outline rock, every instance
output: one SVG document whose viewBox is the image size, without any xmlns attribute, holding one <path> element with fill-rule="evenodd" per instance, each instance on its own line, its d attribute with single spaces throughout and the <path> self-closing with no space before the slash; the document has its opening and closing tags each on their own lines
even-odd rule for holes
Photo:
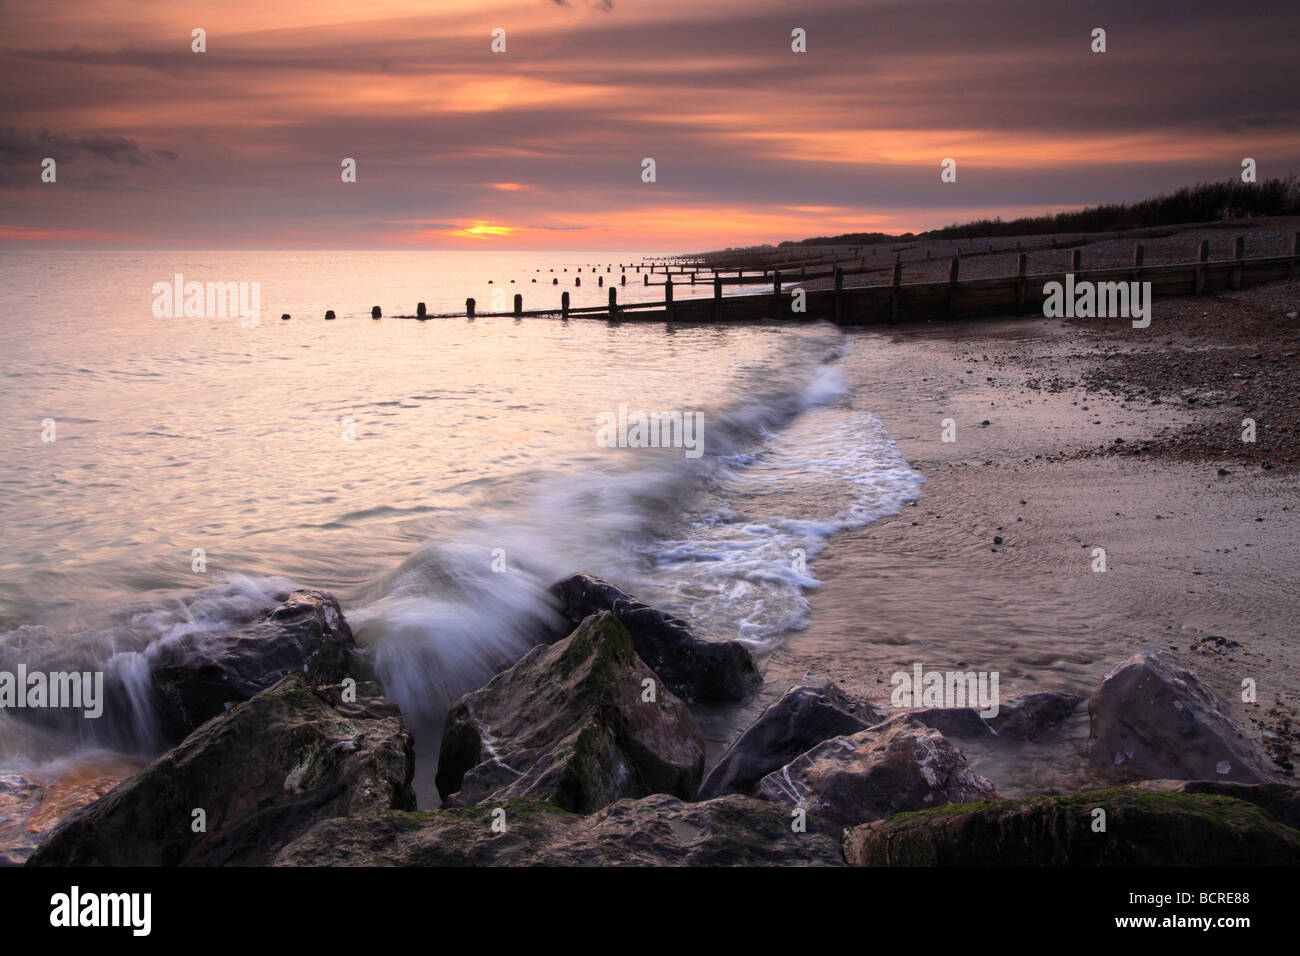
<svg viewBox="0 0 1300 956">
<path fill-rule="evenodd" d="M 162 733 L 170 743 L 178 743 L 206 720 L 222 713 L 231 704 L 251 698 L 290 673 L 299 673 L 307 684 L 334 684 L 348 675 L 355 650 L 354 638 L 334 598 L 321 590 L 298 590 L 256 622 L 225 634 L 193 633 L 155 643 L 147 652 L 156 712 Z"/>
<path fill-rule="evenodd" d="M 199 729 L 183 743 L 88 806 L 72 814 L 53 830 L 28 861 L 29 866 L 91 866 L 262 865 L 270 862 L 280 848 L 326 818 L 394 809 L 413 810 L 413 740 L 395 705 L 383 698 L 375 683 L 357 684 L 355 703 L 344 703 L 341 687 L 312 689 L 295 673 Z M 196 833 L 191 828 L 196 808 L 205 812 L 206 832 Z"/>
<path fill-rule="evenodd" d="M 762 778 L 755 793 L 761 798 L 801 807 L 832 825 L 850 826 L 898 813 L 951 803 L 965 803 L 998 797 L 994 785 L 971 771 L 963 755 L 942 734 L 903 716 L 850 736 L 835 737 L 806 752 L 781 769 Z"/>
<path fill-rule="evenodd" d="M 984 718 L 976 708 L 932 708 L 915 711 L 907 711 L 901 714 L 939 731 L 946 736 L 967 737 L 985 737 L 996 736 L 1004 739 L 1027 740 L 1036 738 L 1043 730 L 1064 720 L 1073 714 L 1083 699 L 1078 695 L 1062 692 L 1036 692 L 1007 700 L 999 704 L 997 717 Z"/>
<path fill-rule="evenodd" d="M 1089 755 L 1094 762 L 1124 773 L 1149 778 L 1197 780 L 1231 780 L 1253 784 L 1273 780 L 1264 759 L 1228 715 L 1226 703 L 1197 677 L 1164 654 L 1141 653 L 1112 667 L 1087 703 L 1091 721 Z"/>
<path fill-rule="evenodd" d="M 792 687 L 760 715 L 728 749 L 700 787 L 699 798 L 704 799 L 729 793 L 752 793 L 762 777 L 780 768 L 801 754 L 831 737 L 851 735 L 883 721 L 886 717 L 868 704 L 849 697 L 833 682 L 824 678 L 815 678 L 809 682 Z"/>
<path fill-rule="evenodd" d="M 64 769 L 58 776 L 33 773 L 24 774 L 0 773 L 0 866 L 19 866 L 30 855 L 45 836 L 62 820 L 78 809 L 98 799 L 139 768 L 138 761 L 113 756 L 97 755 Z"/>
<path fill-rule="evenodd" d="M 1217 780 L 1147 780 L 1132 784 L 1132 788 L 1158 792 L 1168 792 L 1217 795 L 1235 798 L 1258 806 L 1272 819 L 1289 827 L 1300 830 L 1300 788 L 1283 784 L 1251 784 Z"/>
<path fill-rule="evenodd" d="M 672 866 L 843 865 L 838 836 L 810 817 L 806 833 L 792 832 L 790 814 L 783 808 L 745 796 L 730 795 L 699 803 L 687 803 L 669 795 L 659 794 L 637 799 L 621 799 L 588 818 L 564 811 L 550 804 L 526 800 L 504 801 L 497 816 L 489 805 L 325 821 L 279 852 L 276 866 L 410 866 L 489 865 Z M 494 819 L 504 824 L 504 833 L 493 830 Z"/>
<path fill-rule="evenodd" d="M 552 645 L 539 645 L 481 689 L 461 697 L 447 716 L 435 782 L 444 800 L 453 805 L 464 806 L 519 797 L 545 801 L 574 812 L 591 813 L 620 798 L 665 792 L 692 800 L 703 774 L 704 742 L 698 726 L 686 706 L 664 687 L 636 654 L 627 631 L 611 613 L 587 617 L 570 636 Z M 654 689 L 655 701 L 646 701 L 647 686 Z"/>
<path fill-rule="evenodd" d="M 637 601 L 610 583 L 586 574 L 577 574 L 554 584 L 550 590 L 559 599 L 561 613 L 572 627 L 592 613 L 609 610 L 631 634 L 637 654 L 676 695 L 687 701 L 704 703 L 737 702 L 745 699 L 762 684 L 762 677 L 750 652 L 737 641 L 714 642 L 695 637 L 684 622 Z"/>
<path fill-rule="evenodd" d="M 955 866 L 1243 866 L 1300 864 L 1300 832 L 1271 821 L 1259 807 L 1229 797 L 1117 788 L 1064 797 L 1038 797 L 924 811 L 877 821 L 844 832 L 845 859 L 852 865 Z M 1105 832 L 1093 830 L 1096 809 L 1105 810 Z"/>
</svg>

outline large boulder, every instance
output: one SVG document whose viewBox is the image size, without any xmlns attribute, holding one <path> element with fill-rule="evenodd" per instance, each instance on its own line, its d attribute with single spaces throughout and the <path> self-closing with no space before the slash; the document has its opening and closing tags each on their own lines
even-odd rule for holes
<svg viewBox="0 0 1300 956">
<path fill-rule="evenodd" d="M 182 743 L 96 801 L 67 817 L 41 844 L 26 865 L 79 866 L 263 865 L 269 862 L 280 848 L 323 819 L 413 807 L 414 742 L 395 705 L 383 698 L 375 684 L 356 685 L 354 702 L 348 685 L 311 689 L 295 673 L 202 727 Z M 202 811 L 202 832 L 197 832 L 197 811 Z"/>
<path fill-rule="evenodd" d="M 751 793 L 762 778 L 828 738 L 854 734 L 884 720 L 886 716 L 867 703 L 850 697 L 829 679 L 815 677 L 791 688 L 760 715 L 727 750 L 700 787 L 699 798 L 704 799 L 729 793 Z"/>
<path fill-rule="evenodd" d="M 1225 796 L 1144 791 L 1132 788 L 1117 788 L 1064 797 L 1036 797 L 904 814 L 846 830 L 843 842 L 846 860 L 852 865 L 953 866 L 1243 866 L 1300 864 L 1300 832 L 1273 821 L 1256 805 Z"/>
<path fill-rule="evenodd" d="M 1112 667 L 1087 703 L 1091 721 L 1089 752 L 1092 761 L 1122 774 L 1150 778 L 1196 780 L 1228 780 L 1250 783 L 1266 782 L 1274 779 L 1263 756 L 1228 715 L 1226 703 L 1197 677 L 1164 654 L 1140 653 Z"/>
<path fill-rule="evenodd" d="M 762 778 L 755 795 L 776 802 L 798 806 L 834 825 L 850 826 L 899 813 L 953 803 L 969 803 L 998 797 L 993 784 L 971 771 L 963 754 L 938 732 L 903 716 L 856 734 L 832 738 L 796 758 L 786 766 Z"/>
<path fill-rule="evenodd" d="M 462 697 L 448 713 L 435 782 L 446 803 L 463 806 L 523 797 L 546 801 L 573 812 L 591 813 L 620 798 L 665 793 L 693 799 L 703 773 L 704 743 L 700 730 L 686 706 L 664 687 L 636 654 L 628 632 L 614 615 L 591 615 L 568 637 L 552 645 L 539 645 L 482 688 Z"/>
<path fill-rule="evenodd" d="M 171 743 L 179 742 L 207 720 L 225 711 L 230 705 L 248 699 L 292 673 L 300 674 L 307 684 L 337 684 L 349 673 L 355 650 L 353 635 L 334 597 L 319 590 L 299 590 L 287 595 L 282 603 L 267 612 L 261 619 L 231 632 L 191 633 L 157 642 L 147 652 L 154 695 L 154 706 L 163 736 Z"/>
<path fill-rule="evenodd" d="M 282 850 L 274 862 L 280 866 L 427 866 L 476 865 L 684 866 L 843 865 L 838 831 L 830 831 L 809 817 L 806 832 L 795 832 L 789 811 L 769 803 L 736 794 L 694 804 L 662 793 L 634 800 L 623 799 L 590 816 L 578 816 L 546 803 L 511 799 L 498 808 L 483 806 L 325 821 Z"/>
<path fill-rule="evenodd" d="M 551 589 L 569 626 L 574 627 L 592 613 L 611 612 L 630 633 L 638 656 L 653 670 L 675 695 L 689 702 L 717 703 L 742 701 L 762 685 L 762 677 L 752 656 L 746 647 L 737 641 L 709 641 L 694 636 L 685 622 L 639 602 L 608 582 L 586 574 L 577 574 L 556 583 Z"/>
<path fill-rule="evenodd" d="M 1272 819 L 1294 829 L 1300 829 L 1300 788 L 1285 784 L 1251 784 L 1220 780 L 1145 780 L 1131 784 L 1133 788 L 1155 792 L 1167 792 L 1215 795 L 1235 798 L 1258 806 Z"/>
</svg>

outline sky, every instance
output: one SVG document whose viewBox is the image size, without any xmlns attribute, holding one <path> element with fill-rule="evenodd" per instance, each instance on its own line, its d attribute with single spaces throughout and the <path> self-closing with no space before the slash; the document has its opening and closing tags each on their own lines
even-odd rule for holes
<svg viewBox="0 0 1300 956">
<path fill-rule="evenodd" d="M 1255 158 L 1260 179 L 1300 172 L 1299 4 L 1292 0 L 1227 5 L 1205 0 L 938 0 L 364 0 L 198 0 L 0 0 L 0 246 L 7 248 L 526 248 L 697 251 L 856 231 L 914 232 L 989 215 L 1006 218 L 1142 198 L 1193 183 L 1238 177 L 1243 157 Z M 1106 53 L 1092 52 L 1094 27 L 1106 30 Z M 956 182 L 940 181 L 945 158 L 956 160 Z M 192 51 L 194 29 L 205 30 L 206 53 Z M 794 29 L 806 31 L 806 53 L 792 50 Z M 492 51 L 492 31 L 505 30 L 505 52 Z M 44 159 L 55 160 L 55 182 L 42 182 Z M 342 162 L 356 162 L 356 182 L 343 182 Z M 642 179 L 646 158 L 654 159 L 655 182 Z"/>
</svg>

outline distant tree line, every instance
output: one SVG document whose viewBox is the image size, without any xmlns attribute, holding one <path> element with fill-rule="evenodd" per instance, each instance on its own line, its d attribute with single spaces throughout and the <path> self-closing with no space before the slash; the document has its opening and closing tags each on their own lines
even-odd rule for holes
<svg viewBox="0 0 1300 956">
<path fill-rule="evenodd" d="M 957 224 L 916 235 L 893 236 L 877 232 L 813 238 L 780 245 L 863 245 L 919 239 L 955 239 L 1048 234 L 1108 232 L 1249 217 L 1300 215 L 1300 183 L 1293 174 L 1285 179 L 1276 178 L 1257 183 L 1245 183 L 1236 179 L 1183 187 L 1174 192 L 1133 203 L 1104 204 L 1075 211 L 1003 221 L 1000 217 Z"/>
</svg>

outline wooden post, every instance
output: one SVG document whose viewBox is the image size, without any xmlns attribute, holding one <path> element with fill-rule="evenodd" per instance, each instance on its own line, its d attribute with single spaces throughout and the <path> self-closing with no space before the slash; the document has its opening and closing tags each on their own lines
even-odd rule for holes
<svg viewBox="0 0 1300 956">
<path fill-rule="evenodd" d="M 773 271 L 773 281 L 774 297 L 773 301 L 774 315 L 775 319 L 781 319 L 781 275 L 780 271 Z"/>
<path fill-rule="evenodd" d="M 844 274 L 842 269 L 835 267 L 834 274 L 833 320 L 836 324 L 840 324 L 842 317 L 842 306 Z"/>
<path fill-rule="evenodd" d="M 1134 269 L 1132 275 L 1132 281 L 1136 282 L 1140 280 L 1143 272 L 1144 260 L 1144 246 L 1138 242 L 1134 247 L 1133 261 Z"/>
<path fill-rule="evenodd" d="M 648 286 L 648 274 L 643 274 L 643 284 L 647 286 Z"/>
<path fill-rule="evenodd" d="M 959 273 L 959 258 L 955 255 L 951 260 L 949 276 L 948 309 L 950 318 L 955 316 L 956 312 L 956 298 Z"/>
<path fill-rule="evenodd" d="M 1070 265 L 1069 272 L 1076 273 L 1079 271 L 1081 262 L 1081 250 L 1077 249 L 1071 250 L 1070 259 Z"/>
<path fill-rule="evenodd" d="M 1195 274 L 1195 294 L 1199 295 L 1203 294 L 1205 285 L 1205 269 L 1204 264 L 1208 261 L 1209 247 L 1209 242 L 1206 240 L 1200 243 L 1198 254 L 1198 263 Z"/>
<path fill-rule="evenodd" d="M 722 280 L 719 275 L 715 275 L 714 280 L 713 296 L 714 302 L 714 320 L 718 322 L 721 318 L 722 298 Z"/>
<path fill-rule="evenodd" d="M 1291 254 L 1292 259 L 1289 269 L 1289 276 L 1293 277 L 1297 275 L 1298 265 L 1300 265 L 1300 230 L 1293 233 L 1292 251 Z"/>
<path fill-rule="evenodd" d="M 473 320 L 475 317 L 475 299 L 471 298 L 466 298 L 466 312 L 468 320 Z"/>
<path fill-rule="evenodd" d="M 897 255 L 893 268 L 891 282 L 890 307 L 890 319 L 891 323 L 897 322 L 899 310 L 899 300 L 901 289 L 902 268 L 900 259 Z"/>
<path fill-rule="evenodd" d="M 420 301 L 417 305 L 417 318 L 425 318 L 427 313 L 426 307 L 426 303 Z"/>
<path fill-rule="evenodd" d="M 609 299 L 608 310 L 610 319 L 616 318 L 618 314 L 617 297 L 617 288 L 611 285 L 609 289 Z"/>
<path fill-rule="evenodd" d="M 562 320 L 567 321 L 569 317 L 570 301 L 570 294 L 567 290 L 562 293 L 561 304 Z"/>
<path fill-rule="evenodd" d="M 1234 256 L 1235 263 L 1230 272 L 1229 283 L 1231 289 L 1235 290 L 1241 288 L 1244 264 L 1245 237 L 1236 237 L 1234 241 Z"/>
<path fill-rule="evenodd" d="M 671 322 L 674 318 L 673 291 L 673 285 L 671 276 L 668 276 L 665 285 L 665 301 L 667 321 Z"/>
<path fill-rule="evenodd" d="M 382 317 L 382 313 L 380 307 L 376 305 L 377 306 L 372 307 L 371 314 L 372 319 L 379 319 Z"/>
<path fill-rule="evenodd" d="M 522 317 L 522 295 L 517 293 L 514 297 L 514 314 L 517 319 Z"/>
<path fill-rule="evenodd" d="M 620 275 L 620 285 L 626 285 L 626 273 Z"/>
<path fill-rule="evenodd" d="M 1018 257 L 1018 269 L 1016 285 L 1016 307 L 1018 315 L 1024 313 L 1025 305 L 1027 282 L 1026 283 L 1027 267 L 1027 255 L 1021 252 Z"/>
</svg>

